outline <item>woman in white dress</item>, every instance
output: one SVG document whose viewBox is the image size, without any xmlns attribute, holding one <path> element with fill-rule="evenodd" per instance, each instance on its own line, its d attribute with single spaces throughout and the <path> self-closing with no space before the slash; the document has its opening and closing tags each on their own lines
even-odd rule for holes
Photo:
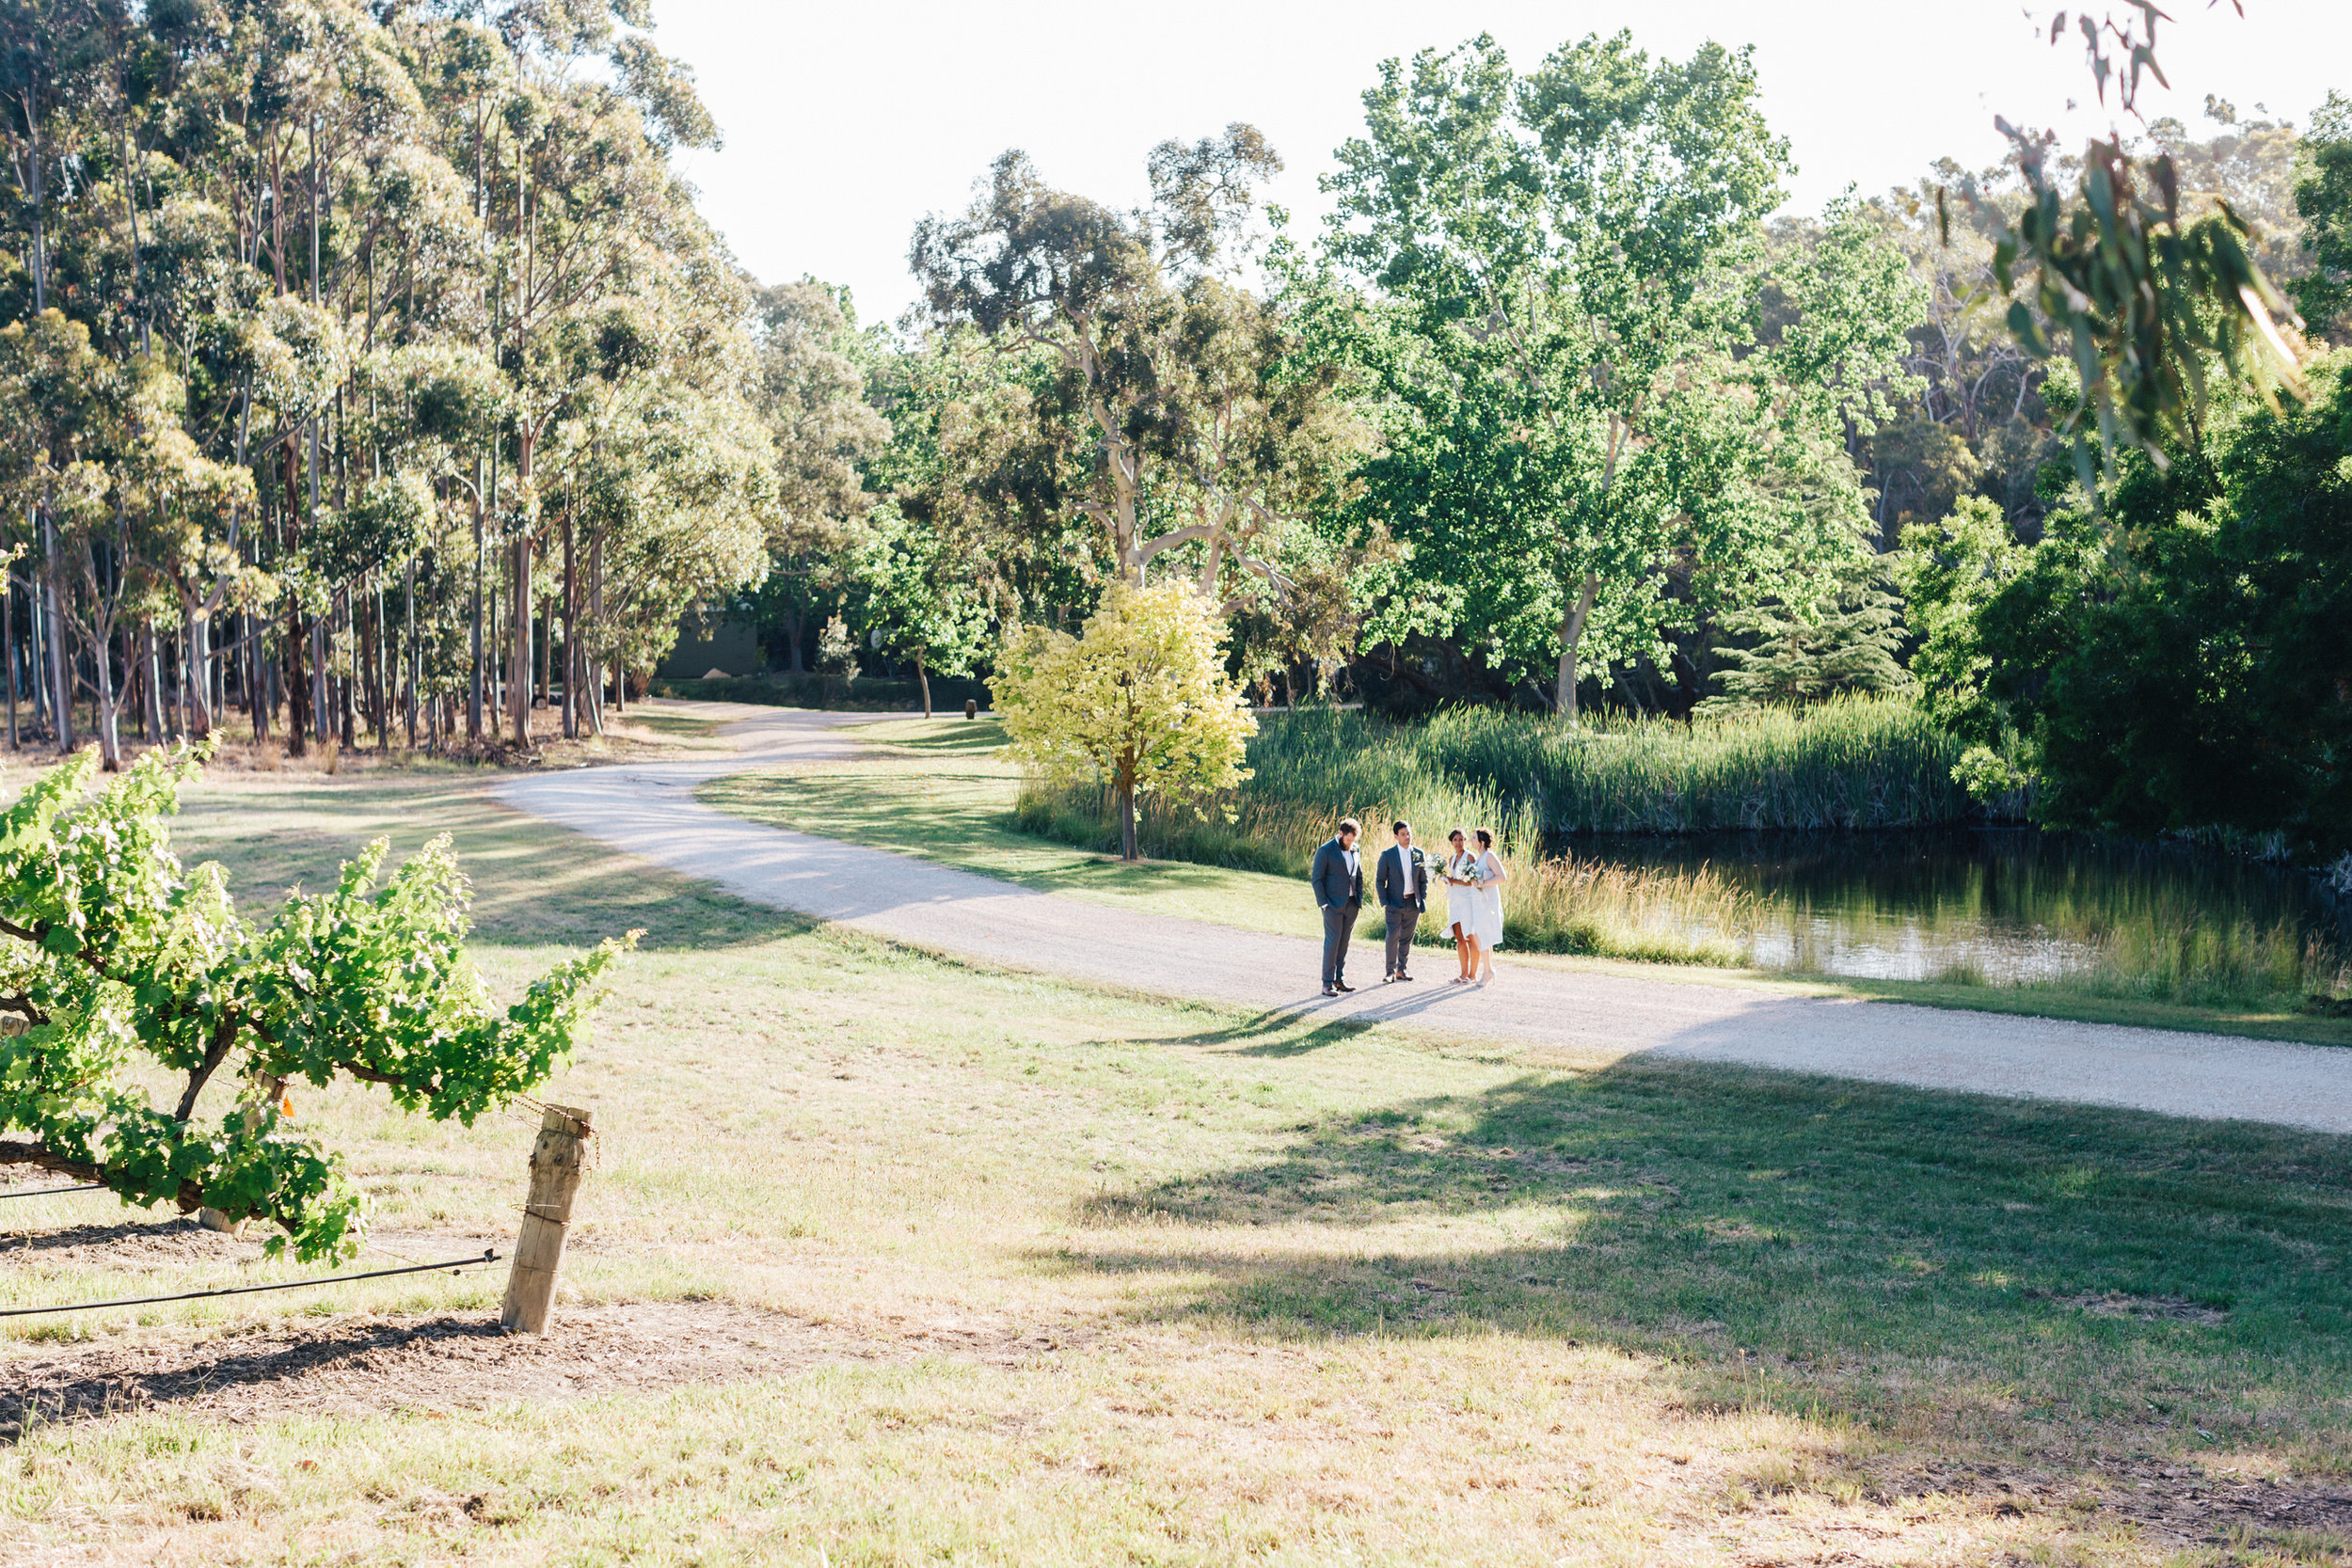
<svg viewBox="0 0 2352 1568">
<path fill-rule="evenodd" d="M 1499 855 L 1494 851 L 1492 833 L 1483 829 L 1475 832 L 1478 852 L 1472 859 L 1474 887 L 1468 893 L 1476 925 L 1475 937 L 1482 968 L 1477 979 L 1483 984 L 1495 978 L 1490 953 L 1501 945 L 1503 938 L 1502 885 L 1507 879 L 1507 872 Z"/>
<path fill-rule="evenodd" d="M 1448 836 L 1450 853 L 1441 869 L 1441 879 L 1446 891 L 1447 904 L 1444 919 L 1454 939 L 1459 971 L 1454 984 L 1468 984 L 1473 979 L 1478 956 L 1476 906 L 1479 895 L 1474 883 L 1475 861 L 1469 851 L 1468 831 L 1457 827 Z"/>
</svg>

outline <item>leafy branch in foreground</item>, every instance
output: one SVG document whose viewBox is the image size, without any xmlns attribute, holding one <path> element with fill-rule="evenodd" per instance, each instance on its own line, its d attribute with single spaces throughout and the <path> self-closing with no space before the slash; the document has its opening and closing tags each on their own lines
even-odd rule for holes
<svg viewBox="0 0 2352 1568">
<path fill-rule="evenodd" d="M 2081 425 L 2091 415 L 2111 478 L 2118 451 L 2136 448 L 2162 471 L 2169 441 L 2194 444 L 2209 403 L 2207 366 L 2217 360 L 2233 380 L 2304 395 L 2299 358 L 2273 318 L 2299 325 L 2298 317 L 2253 260 L 2247 221 L 2217 195 L 2201 216 L 2188 212 L 2170 153 L 2137 159 L 2119 134 L 2090 143 L 2081 161 L 2078 191 L 2064 191 L 2049 159 L 2056 136 L 1997 120 L 2025 182 L 2026 203 L 2004 232 L 1994 258 L 1997 280 L 2012 295 L 2008 326 L 2023 350 L 2037 358 L 2068 362 L 2080 381 L 2081 403 L 2072 423 L 2076 467 L 2086 491 L 2097 494 L 2090 431 Z M 2170 19 L 2150 0 L 2129 0 L 2126 22 L 2083 10 L 2072 15 L 2103 103 L 2112 85 L 2122 111 L 2135 116 L 2143 75 L 2166 81 L 2154 55 L 2156 22 Z M 2070 13 L 2060 9 L 2049 24 L 2053 44 L 2069 31 Z"/>
<path fill-rule="evenodd" d="M 0 1133 L 23 1131 L 29 1140 L 0 1139 L 0 1164 L 23 1164 L 103 1184 L 132 1205 L 172 1204 L 273 1222 L 286 1232 L 269 1244 L 306 1259 L 353 1256 L 364 1233 L 364 1197 L 343 1178 L 339 1156 L 290 1126 L 285 1089 L 296 1078 L 322 1088 L 340 1076 L 389 1087 L 395 1105 L 467 1125 L 542 1084 L 578 1041 L 604 974 L 636 933 L 548 971 L 502 1014 L 491 1011 L 481 977 L 463 956 L 469 892 L 444 835 L 378 883 L 388 843 L 372 842 L 326 895 L 293 894 L 265 928 L 238 915 L 216 863 L 183 870 L 163 826 L 201 755 L 154 752 L 95 796 L 88 789 L 96 753 L 76 752 L 0 813 Z M 183 1079 L 176 1104 L 160 1109 L 130 1080 L 152 1064 Z M 207 1120 L 197 1116 L 209 1086 L 236 1084 L 235 1104 Z"/>
</svg>

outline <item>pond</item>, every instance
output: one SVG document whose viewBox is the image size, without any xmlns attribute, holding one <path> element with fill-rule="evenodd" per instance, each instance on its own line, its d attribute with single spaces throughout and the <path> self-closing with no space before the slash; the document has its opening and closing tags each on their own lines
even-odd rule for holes
<svg viewBox="0 0 2352 1568">
<path fill-rule="evenodd" d="M 2193 978 L 2186 970 L 2233 971 L 2245 982 L 2266 971 L 2281 989 L 2299 989 L 2318 976 L 2295 973 L 2315 940 L 2330 950 L 2352 948 L 2343 927 L 2304 873 L 2190 848 L 2025 830 L 1955 830 L 1915 832 L 1731 833 L 1664 837 L 1579 836 L 1566 846 L 1580 858 L 1675 874 L 1708 867 L 1756 897 L 1753 959 L 1763 966 L 1868 978 L 1963 980 L 1999 985 L 2078 982 L 2104 976 L 2121 990 L 2176 992 Z"/>
</svg>

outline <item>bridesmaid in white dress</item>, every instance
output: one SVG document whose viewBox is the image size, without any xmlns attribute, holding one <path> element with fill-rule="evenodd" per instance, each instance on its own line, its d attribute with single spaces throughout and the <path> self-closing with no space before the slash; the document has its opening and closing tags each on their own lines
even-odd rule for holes
<svg viewBox="0 0 2352 1568">
<path fill-rule="evenodd" d="M 1509 878 L 1501 858 L 1494 850 L 1492 833 L 1483 829 L 1475 831 L 1478 851 L 1472 862 L 1475 885 L 1468 894 L 1473 902 L 1477 927 L 1475 933 L 1482 968 L 1478 977 L 1481 984 L 1494 980 L 1491 953 L 1502 944 L 1503 934 L 1502 885 Z"/>
<path fill-rule="evenodd" d="M 1468 830 L 1457 828 L 1448 835 L 1449 855 L 1441 870 L 1447 899 L 1445 922 L 1454 938 L 1459 972 L 1454 984 L 1469 984 L 1473 978 L 1478 954 L 1477 939 L 1479 893 L 1474 884 L 1475 861 L 1469 851 Z"/>
</svg>

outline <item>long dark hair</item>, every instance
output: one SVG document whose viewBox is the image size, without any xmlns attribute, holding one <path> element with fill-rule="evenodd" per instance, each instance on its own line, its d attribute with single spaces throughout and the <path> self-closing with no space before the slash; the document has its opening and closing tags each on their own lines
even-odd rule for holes
<svg viewBox="0 0 2352 1568">
<path fill-rule="evenodd" d="M 1491 849 L 1493 845 L 1493 837 L 1490 832 L 1484 829 L 1474 830 L 1474 835 L 1479 845 L 1482 849 Z"/>
</svg>

